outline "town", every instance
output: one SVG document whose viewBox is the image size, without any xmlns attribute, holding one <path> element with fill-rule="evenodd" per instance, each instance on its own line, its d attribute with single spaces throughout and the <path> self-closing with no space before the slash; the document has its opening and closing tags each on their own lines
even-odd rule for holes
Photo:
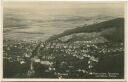
<svg viewBox="0 0 128 82">
<path fill-rule="evenodd" d="M 120 74 L 116 77 L 114 78 L 122 78 L 123 76 L 123 66 L 119 66 L 122 65 L 123 65 L 124 49 L 124 44 L 121 42 L 111 43 L 113 42 L 97 43 L 95 44 L 90 41 L 78 41 L 70 43 L 67 43 L 55 41 L 49 42 L 33 41 L 29 42 L 25 41 L 5 40 L 4 39 L 3 50 L 3 56 L 4 78 L 52 78 L 56 78 L 60 79 L 67 78 L 74 78 L 83 79 L 89 78 L 87 79 L 93 78 L 97 78 L 95 75 L 95 73 L 100 72 L 119 72 Z M 109 64 L 114 62 L 114 61 L 117 63 L 114 63 L 115 67 Z M 111 78 L 109 77 L 102 77 L 103 79 L 106 78 Z M 107 67 L 104 66 L 106 65 Z"/>
</svg>

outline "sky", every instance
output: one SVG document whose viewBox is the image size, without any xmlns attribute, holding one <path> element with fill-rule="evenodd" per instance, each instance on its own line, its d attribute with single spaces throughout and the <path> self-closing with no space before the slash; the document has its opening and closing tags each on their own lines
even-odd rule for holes
<svg viewBox="0 0 128 82">
<path fill-rule="evenodd" d="M 56 8 L 57 9 L 65 8 L 66 10 L 66 8 L 71 10 L 73 9 L 77 9 L 81 8 L 81 9 L 83 8 L 87 10 L 91 10 L 89 11 L 94 10 L 92 11 L 96 10 L 94 11 L 100 10 L 101 13 L 101 11 L 104 12 L 108 12 L 105 14 L 109 14 L 109 12 L 116 12 L 116 14 L 121 15 L 123 14 L 124 16 L 124 11 L 125 3 L 123 2 L 87 2 L 83 1 L 85 2 L 81 1 L 75 2 L 74 1 L 70 2 L 58 1 L 59 2 L 55 1 L 49 1 L 35 2 L 32 1 L 30 2 L 21 1 L 23 2 L 11 1 L 12 2 L 8 1 L 6 2 L 4 2 L 4 7 L 11 8 L 20 8 L 25 9 L 23 8 L 28 8 L 33 11 L 33 10 L 36 11 L 36 10 L 39 11 L 39 9 L 43 7 L 43 8 L 48 9 Z"/>
</svg>

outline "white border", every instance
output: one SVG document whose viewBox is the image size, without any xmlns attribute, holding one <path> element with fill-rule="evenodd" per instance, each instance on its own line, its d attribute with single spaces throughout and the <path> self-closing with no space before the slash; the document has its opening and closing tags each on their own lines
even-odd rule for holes
<svg viewBox="0 0 128 82">
<path fill-rule="evenodd" d="M 128 65 L 126 63 L 128 61 L 127 59 L 128 51 L 127 47 L 128 49 L 128 37 L 126 35 L 127 35 L 126 33 L 128 33 L 128 28 L 126 28 L 128 25 L 126 22 L 128 22 L 127 20 L 128 18 L 127 13 L 128 15 L 128 9 L 127 0 L 108 0 L 110 1 L 106 0 L 3 0 L 6 1 L 85 1 L 91 3 L 96 2 L 101 3 L 105 2 L 109 3 L 109 2 L 111 3 L 116 1 L 117 2 L 124 1 L 122 2 L 126 1 L 125 6 L 127 5 L 127 7 L 125 7 L 125 59 L 126 60 L 125 63 L 125 72 L 124 72 L 125 74 L 124 79 L 37 79 L 33 78 L 19 79 L 5 79 L 1 77 L 3 77 L 2 75 L 4 74 L 2 73 L 3 71 L 2 72 L 3 68 L 2 70 L 3 65 L 2 67 L 3 63 L 2 65 L 3 62 L 0 63 L 0 70 L 1 68 L 0 73 L 1 74 L 3 74 L 1 75 L 0 75 L 1 81 L 13 81 L 11 82 L 16 81 L 53 81 L 51 82 L 56 81 L 89 81 L 87 82 L 94 81 L 105 81 L 103 82 L 108 81 L 121 82 L 123 82 L 121 81 L 126 82 L 128 75 L 126 67 L 126 65 L 128 69 Z M 1 0 L 0 3 L 1 7 L 0 5 L 0 21 L 1 19 L 0 24 L 1 28 L 0 26 L 0 33 L 1 31 L 0 35 L 1 39 L 0 37 L 0 46 L 1 44 L 0 48 L 1 52 L 0 50 L 0 57 L 2 62 L 3 58 L 3 54 L 2 56 L 3 52 L 2 54 L 3 46 L 3 33 L 2 35 L 3 31 L 3 27 L 2 29 L 3 25 L 3 1 Z"/>
<path fill-rule="evenodd" d="M 127 29 L 128 25 L 128 0 L 125 5 L 126 5 L 125 10 L 125 30 L 124 28 L 125 32 L 124 30 L 125 34 L 124 32 L 125 36 L 125 47 L 124 45 L 125 50 L 125 54 L 124 58 L 125 56 L 124 60 L 125 58 L 125 64 L 124 62 L 125 68 L 124 72 L 125 74 L 125 78 L 128 82 L 128 64 L 127 66 L 128 59 L 127 61 L 128 57 L 128 37 L 127 32 L 128 34 L 128 27 Z"/>
<path fill-rule="evenodd" d="M 3 61 L 2 63 L 3 59 L 3 4 L 2 0 L 0 0 L 0 79 L 2 79 L 3 71 L 2 72 L 3 68 Z"/>
<path fill-rule="evenodd" d="M 128 0 L 2 0 L 5 1 L 85 1 L 90 2 L 97 1 L 102 2 L 100 1 L 104 2 L 105 1 L 105 2 L 118 1 L 126 1 Z"/>
<path fill-rule="evenodd" d="M 84 82 L 82 81 L 89 81 L 87 82 L 92 81 L 113 81 L 117 82 L 118 81 L 127 81 L 124 79 L 33 79 L 29 78 L 31 79 L 27 78 L 29 79 L 4 79 L 1 81 L 48 81 L 50 82 L 53 81 L 51 82 L 56 81 L 70 81 L 77 82 L 75 81 L 79 82 L 78 81 Z"/>
</svg>

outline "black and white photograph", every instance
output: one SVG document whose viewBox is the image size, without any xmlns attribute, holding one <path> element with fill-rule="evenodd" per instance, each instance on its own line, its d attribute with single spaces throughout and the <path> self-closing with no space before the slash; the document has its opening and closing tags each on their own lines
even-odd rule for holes
<svg viewBox="0 0 128 82">
<path fill-rule="evenodd" d="M 124 44 L 125 38 L 124 34 L 125 24 L 125 2 L 121 1 L 104 1 L 106 2 L 98 1 L 99 2 L 94 1 L 88 2 L 90 1 L 4 1 L 3 6 L 3 79 L 27 79 L 25 78 L 33 79 L 125 79 L 125 57 Z"/>
</svg>

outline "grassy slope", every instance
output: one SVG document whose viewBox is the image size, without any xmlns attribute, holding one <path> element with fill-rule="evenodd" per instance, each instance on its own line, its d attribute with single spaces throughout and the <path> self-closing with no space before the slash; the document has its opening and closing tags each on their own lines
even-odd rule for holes
<svg viewBox="0 0 128 82">
<path fill-rule="evenodd" d="M 113 20 L 106 21 L 99 23 L 91 25 L 80 27 L 73 29 L 68 30 L 60 34 L 50 37 L 47 41 L 55 40 L 55 39 L 65 36 L 70 35 L 76 33 L 86 33 L 97 32 L 101 32 L 102 34 L 101 35 L 107 39 L 111 41 L 123 41 L 124 37 L 124 18 L 117 18 L 115 19 L 111 19 Z"/>
</svg>

